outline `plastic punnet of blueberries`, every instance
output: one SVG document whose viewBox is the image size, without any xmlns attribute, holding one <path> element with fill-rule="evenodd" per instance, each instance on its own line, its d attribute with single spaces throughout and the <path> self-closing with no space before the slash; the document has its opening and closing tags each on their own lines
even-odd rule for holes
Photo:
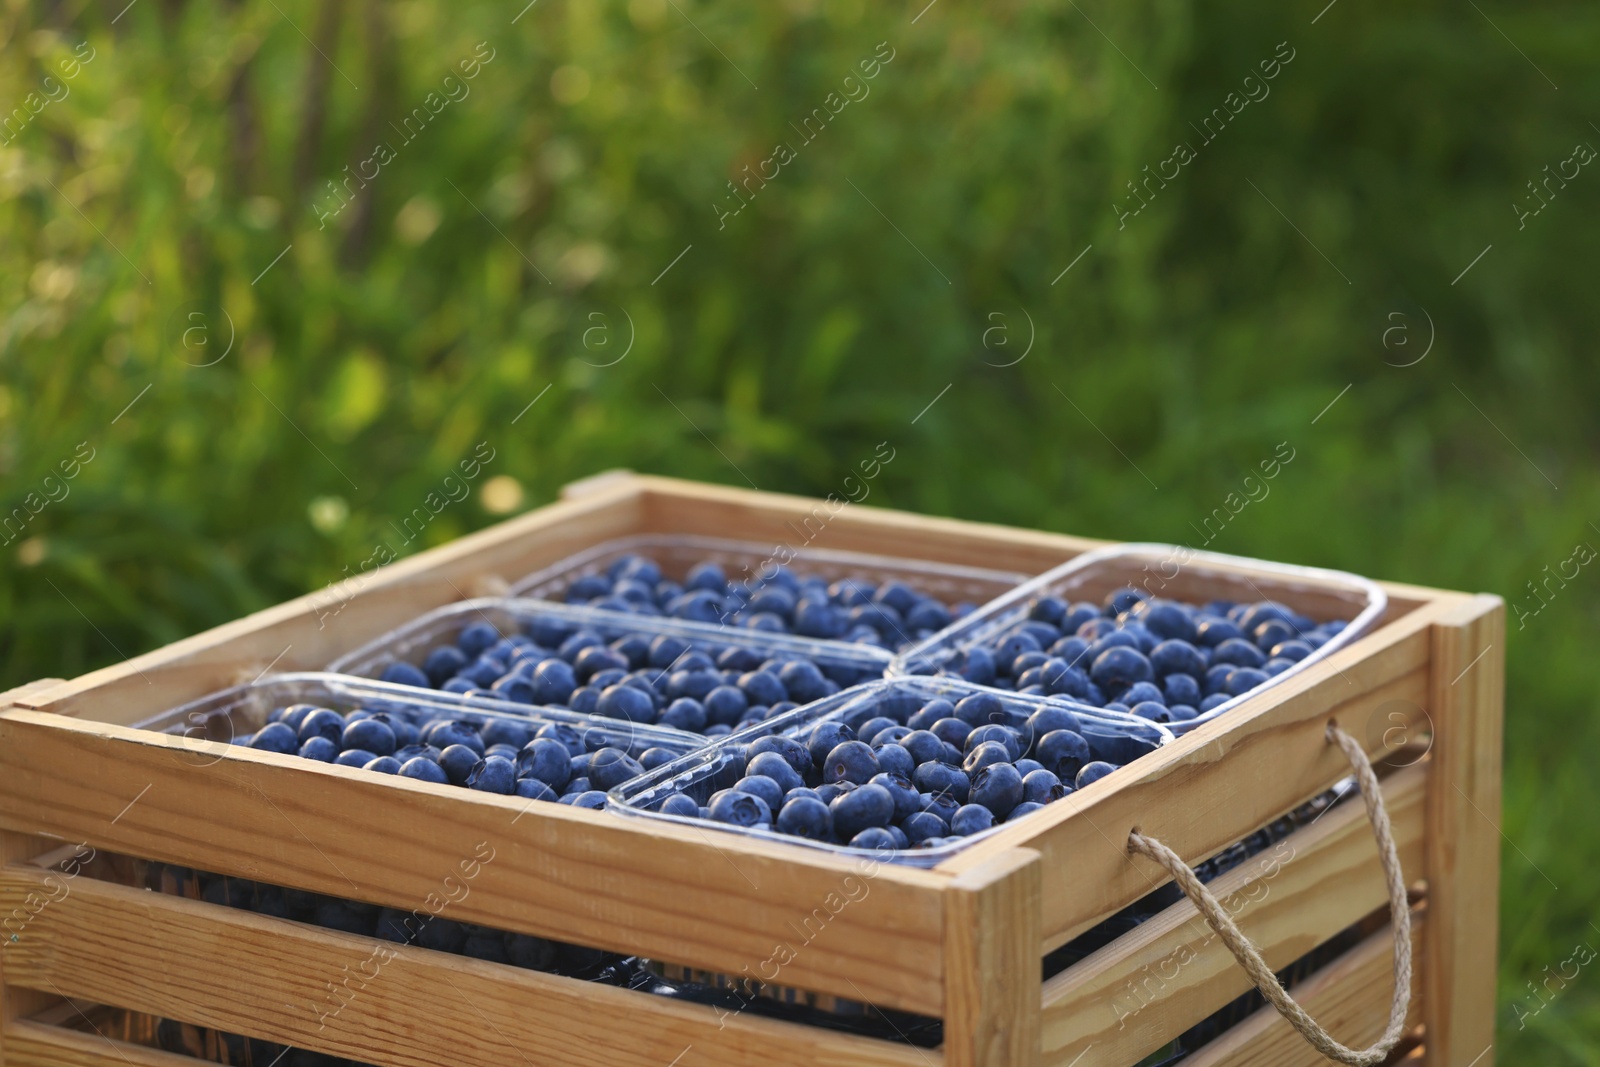
<svg viewBox="0 0 1600 1067">
<path fill-rule="evenodd" d="M 739 735 L 612 793 L 621 808 L 774 833 L 819 844 L 873 851 L 930 850 L 958 843 L 1001 823 L 1018 820 L 1109 774 L 1172 738 L 1165 728 L 1135 718 L 1074 710 L 1062 702 L 1017 699 L 975 687 L 905 680 L 871 683 L 845 696 L 842 709 L 807 709 L 764 736 Z"/>
<path fill-rule="evenodd" d="M 1019 619 L 957 649 L 932 668 L 935 673 L 1027 695 L 1062 696 L 1108 710 L 1124 711 L 1161 724 L 1187 722 L 1259 687 L 1313 653 L 1345 629 L 1345 621 L 1317 622 L 1271 600 L 1246 603 L 1218 600 L 1201 605 L 1154 597 L 1130 586 L 1111 593 L 1098 605 L 1045 594 L 1032 599 Z M 927 663 L 909 668 L 921 674 Z"/>
<path fill-rule="evenodd" d="M 680 756 L 687 746 L 665 746 L 669 738 L 633 736 L 627 728 L 608 729 L 526 719 L 452 713 L 447 709 L 420 709 L 382 703 L 343 712 L 307 702 L 274 707 L 260 730 L 236 738 L 234 744 L 423 781 L 594 809 L 604 807 L 607 790 Z"/>
<path fill-rule="evenodd" d="M 839 640 L 897 650 L 928 638 L 975 609 L 972 603 L 948 604 L 895 578 L 878 583 L 865 578 L 844 578 L 831 582 L 816 576 L 799 577 L 782 564 L 762 569 L 771 573 L 751 581 L 730 580 L 721 564 L 707 560 L 690 567 L 681 584 L 664 576 L 660 564 L 646 555 L 631 552 L 611 562 L 603 571 L 575 577 L 563 595 L 567 603 L 636 614 L 659 615 L 692 622 L 740 626 L 760 631 L 787 633 L 818 639 Z"/>
<path fill-rule="evenodd" d="M 818 657 L 790 649 L 772 650 L 706 636 L 637 632 L 534 613 L 524 622 L 525 632 L 504 633 L 489 621 L 472 621 L 451 641 L 432 648 L 419 665 L 403 661 L 392 662 L 380 672 L 382 681 L 494 700 L 553 707 L 646 725 L 658 725 L 710 737 L 723 735 L 828 696 L 865 678 L 880 676 L 885 663 L 867 661 L 853 653 Z"/>
</svg>

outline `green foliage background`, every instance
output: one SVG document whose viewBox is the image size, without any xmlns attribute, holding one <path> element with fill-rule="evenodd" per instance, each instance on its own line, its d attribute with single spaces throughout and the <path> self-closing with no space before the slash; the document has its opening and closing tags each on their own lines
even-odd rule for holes
<svg viewBox="0 0 1600 1067">
<path fill-rule="evenodd" d="M 1499 1062 L 1593 1064 L 1600 1048 L 1600 980 L 1586 972 L 1540 1010 L 1532 990 L 1596 930 L 1593 656 L 1597 575 L 1586 569 L 1542 609 L 1527 585 L 1600 536 L 1596 444 L 1595 174 L 1586 168 L 1520 229 L 1512 203 L 1584 141 L 1600 145 L 1600 90 L 1593 76 L 1600 12 L 1581 4 L 1244 4 L 1225 9 L 1161 0 L 870 6 L 859 0 L 623 0 L 433 4 L 412 0 L 139 0 L 131 6 L 9 1 L 0 8 L 0 116 L 55 79 L 71 91 L 8 131 L 0 159 L 0 499 L 9 515 L 84 441 L 96 458 L 0 552 L 0 684 L 80 673 L 322 585 L 362 561 L 480 440 L 497 450 L 485 474 L 516 478 L 532 507 L 570 480 L 612 465 L 822 495 L 885 438 L 898 450 L 871 503 L 1108 537 L 1200 542 L 1196 527 L 1282 441 L 1297 458 L 1209 547 L 1505 596 L 1511 601 Z M 1282 43 L 1296 56 L 1210 145 L 1192 129 Z M 482 43 L 494 57 L 409 145 L 391 128 Z M 895 56 L 810 144 L 791 132 L 882 41 Z M 1181 140 L 1199 155 L 1123 227 L 1113 206 Z M 721 229 L 714 204 L 782 140 L 798 155 Z M 396 156 L 324 230 L 316 206 L 383 139 Z M 480 492 L 443 512 L 415 545 L 437 543 L 494 520 Z M 95 57 L 64 83 L 59 63 L 86 40 Z"/>
</svg>

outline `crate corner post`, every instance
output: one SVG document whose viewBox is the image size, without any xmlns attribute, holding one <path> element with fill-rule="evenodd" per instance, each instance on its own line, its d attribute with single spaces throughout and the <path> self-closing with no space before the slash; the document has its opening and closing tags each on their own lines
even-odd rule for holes
<svg viewBox="0 0 1600 1067">
<path fill-rule="evenodd" d="M 1429 1063 L 1492 1067 L 1495 1019 L 1495 981 L 1498 933 L 1501 777 L 1504 693 L 1505 605 L 1501 598 L 1484 595 L 1467 600 L 1434 622 L 1432 638 L 1433 667 L 1429 712 L 1433 719 L 1432 769 L 1428 802 L 1427 863 L 1429 883 L 1429 915 L 1425 938 L 1423 1014 Z"/>
<path fill-rule="evenodd" d="M 945 976 L 944 1063 L 947 1067 L 1030 1067 L 1040 1062 L 1042 979 L 1040 944 L 1042 935 L 1042 862 L 1038 851 L 1016 847 L 954 877 L 944 891 Z"/>
</svg>

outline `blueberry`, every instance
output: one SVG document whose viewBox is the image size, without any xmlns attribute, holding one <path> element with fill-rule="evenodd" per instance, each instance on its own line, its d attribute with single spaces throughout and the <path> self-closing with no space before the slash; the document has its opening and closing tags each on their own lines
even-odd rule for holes
<svg viewBox="0 0 1600 1067">
<path fill-rule="evenodd" d="M 550 723 L 543 726 L 537 731 L 536 739 L 548 739 L 557 741 L 565 747 L 569 755 L 580 755 L 586 751 L 582 735 L 571 726 L 561 723 Z"/>
<path fill-rule="evenodd" d="M 571 778 L 570 758 L 571 754 L 565 745 L 554 739 L 541 737 L 530 741 L 520 752 L 516 761 L 516 769 L 518 777 L 532 777 L 558 790 L 564 787 Z"/>
<path fill-rule="evenodd" d="M 704 705 L 709 723 L 717 724 L 730 724 L 738 721 L 744 714 L 750 705 L 745 692 L 739 688 L 727 685 L 720 685 L 711 689 L 704 697 Z"/>
<path fill-rule="evenodd" d="M 772 819 L 770 810 L 764 800 L 752 794 L 735 791 L 724 791 L 710 804 L 710 819 L 746 828 L 770 823 Z"/>
<path fill-rule="evenodd" d="M 846 724 L 835 721 L 822 721 L 814 727 L 806 743 L 811 757 L 816 767 L 820 768 L 824 766 L 830 753 L 838 746 L 847 741 L 856 740 L 855 732 Z"/>
<path fill-rule="evenodd" d="M 786 795 L 791 789 L 804 787 L 804 780 L 782 753 L 770 750 L 761 752 L 750 758 L 746 766 L 746 776 L 759 776 L 771 781 Z M 775 810 L 777 804 L 769 803 Z"/>
<path fill-rule="evenodd" d="M 1236 696 L 1245 694 L 1268 680 L 1270 676 L 1266 671 L 1247 667 L 1242 667 L 1231 672 L 1224 681 L 1223 692 Z"/>
<path fill-rule="evenodd" d="M 872 826 L 862 830 L 848 841 L 849 847 L 869 850 L 874 852 L 895 850 L 897 846 L 896 839 L 888 828 L 876 826 Z"/>
<path fill-rule="evenodd" d="M 828 806 L 819 799 L 802 796 L 784 800 L 777 819 L 776 828 L 781 832 L 815 840 L 826 840 L 831 837 L 833 830 L 833 818 Z"/>
<path fill-rule="evenodd" d="M 1198 705 L 1203 695 L 1200 686 L 1195 677 L 1187 674 L 1170 674 L 1164 680 L 1164 698 L 1169 707 L 1176 705 Z"/>
<path fill-rule="evenodd" d="M 1059 627 L 1068 610 L 1067 602 L 1056 596 L 1045 594 L 1031 600 L 1028 605 L 1026 614 L 1029 619 L 1043 622 Z"/>
<path fill-rule="evenodd" d="M 1014 766 L 1008 763 L 997 763 L 986 766 L 974 774 L 971 780 L 970 801 L 989 809 L 996 819 L 1002 819 L 1018 804 L 1024 800 L 1024 788 L 1023 779 Z"/>
<path fill-rule="evenodd" d="M 866 828 L 886 826 L 892 819 L 895 808 L 894 798 L 884 786 L 868 784 L 861 786 L 833 800 L 830 806 L 835 831 L 842 839 L 849 840 Z"/>
<path fill-rule="evenodd" d="M 1184 704 L 1173 704 L 1168 708 L 1172 723 L 1192 720 L 1197 717 L 1198 711 L 1195 706 Z"/>
<path fill-rule="evenodd" d="M 708 723 L 708 716 L 705 706 L 699 701 L 685 696 L 673 701 L 662 713 L 657 722 L 661 725 L 697 733 L 702 731 Z"/>
<path fill-rule="evenodd" d="M 1135 605 L 1148 598 L 1149 594 L 1137 588 L 1130 586 L 1113 592 L 1107 595 L 1103 602 L 1104 607 L 1113 615 L 1120 615 L 1132 609 Z"/>
<path fill-rule="evenodd" d="M 1243 639 L 1234 638 L 1220 643 L 1213 652 L 1212 661 L 1213 665 L 1231 664 L 1241 667 L 1258 668 L 1264 664 L 1267 656 L 1253 644 Z"/>
<path fill-rule="evenodd" d="M 897 743 L 887 743 L 874 746 L 873 751 L 881 771 L 901 775 L 908 778 L 913 774 L 918 762 L 909 751 Z"/>
<path fill-rule="evenodd" d="M 998 764 L 1009 765 L 1011 756 L 1006 747 L 998 742 L 989 741 L 978 744 L 968 752 L 962 764 L 962 769 L 971 778 L 986 768 Z"/>
<path fill-rule="evenodd" d="M 667 748 L 657 746 L 648 748 L 641 752 L 637 758 L 643 770 L 649 771 L 673 761 L 679 757 L 680 753 Z"/>
<path fill-rule="evenodd" d="M 1151 680 L 1153 672 L 1150 662 L 1143 654 L 1132 648 L 1117 646 L 1100 653 L 1093 661 L 1090 671 L 1091 679 L 1098 685 L 1111 690 L 1119 690 L 1137 682 Z"/>
<path fill-rule="evenodd" d="M 956 718 L 974 728 L 1007 721 L 1007 713 L 999 697 L 988 693 L 967 696 L 955 704 L 954 713 Z"/>
<path fill-rule="evenodd" d="M 476 622 L 465 627 L 458 636 L 456 643 L 462 652 L 471 658 L 481 654 L 500 640 L 501 634 L 491 625 L 485 622 Z"/>
<path fill-rule="evenodd" d="M 994 682 L 996 675 L 995 655 L 979 645 L 965 650 L 964 661 L 959 673 L 970 682 L 986 686 Z"/>
<path fill-rule="evenodd" d="M 1214 648 L 1229 640 L 1242 639 L 1245 633 L 1229 619 L 1215 617 L 1209 617 L 1198 623 L 1196 641 L 1202 646 Z"/>
<path fill-rule="evenodd" d="M 915 844 L 936 837 L 941 837 L 948 833 L 948 824 L 935 813 L 927 811 L 918 811 L 907 817 L 900 824 L 910 843 Z"/>
<path fill-rule="evenodd" d="M 859 785 L 864 784 L 880 771 L 873 750 L 862 741 L 852 740 L 842 742 L 829 751 L 822 764 L 824 783 L 849 781 Z"/>
<path fill-rule="evenodd" d="M 464 720 L 437 720 L 423 733 L 428 744 L 442 750 L 453 745 L 460 745 L 469 748 L 480 757 L 485 753 L 486 746 L 475 724 Z"/>
<path fill-rule="evenodd" d="M 268 724 L 255 734 L 248 746 L 258 750 L 288 754 L 297 752 L 300 744 L 296 731 L 287 723 L 281 721 Z"/>
<path fill-rule="evenodd" d="M 1017 820 L 1043 808 L 1043 803 L 1031 801 L 1025 801 L 1016 806 L 1004 820 L 1009 823 Z"/>
<path fill-rule="evenodd" d="M 473 749 L 461 744 L 452 744 L 442 750 L 438 763 L 451 783 L 458 785 L 465 784 L 473 769 L 482 757 Z"/>
<path fill-rule="evenodd" d="M 1164 723 L 1173 721 L 1170 711 L 1165 704 L 1154 700 L 1146 700 L 1133 705 L 1130 710 L 1133 715 L 1155 722 Z"/>
<path fill-rule="evenodd" d="M 684 589 L 706 590 L 720 595 L 726 591 L 728 582 L 723 568 L 714 562 L 706 561 L 694 565 L 688 572 L 684 581 Z"/>
<path fill-rule="evenodd" d="M 1087 741 L 1081 734 L 1067 730 L 1057 730 L 1045 735 L 1038 740 L 1035 751 L 1035 756 L 1045 769 L 1053 773 L 1063 781 L 1074 780 L 1079 770 L 1090 760 L 1090 747 Z"/>
<path fill-rule="evenodd" d="M 596 790 L 609 790 L 644 773 L 644 769 L 639 762 L 620 749 L 608 747 L 599 750 L 592 755 L 589 776 Z"/>
<path fill-rule="evenodd" d="M 1023 747 L 1018 731 L 1008 726 L 992 723 L 973 730 L 968 736 L 963 746 L 964 752 L 969 754 L 976 748 L 985 743 L 998 743 L 1006 750 L 1008 762 L 1013 762 L 1021 756 Z"/>
<path fill-rule="evenodd" d="M 943 742 L 954 746 L 959 749 L 964 746 L 965 740 L 972 730 L 968 724 L 957 718 L 946 718 L 934 723 L 930 731 Z"/>
<path fill-rule="evenodd" d="M 750 703 L 770 705 L 789 698 L 787 691 L 776 674 L 765 670 L 747 672 L 739 677 L 738 686 Z"/>
<path fill-rule="evenodd" d="M 793 738 L 774 736 L 768 736 L 757 739 L 748 746 L 747 755 L 752 766 L 756 757 L 771 752 L 780 755 L 801 778 L 813 772 L 814 764 L 812 757 L 806 746 Z"/>
<path fill-rule="evenodd" d="M 668 796 L 662 803 L 659 810 L 665 814 L 693 818 L 699 816 L 700 808 L 691 797 L 681 793 L 675 793 Z"/>
<path fill-rule="evenodd" d="M 916 765 L 940 759 L 943 754 L 944 741 L 929 730 L 919 729 L 903 738 L 899 743 L 911 756 Z"/>
<path fill-rule="evenodd" d="M 489 756 L 477 762 L 472 768 L 464 782 L 468 788 L 505 795 L 513 794 L 516 790 L 517 777 L 516 766 L 512 761 L 499 756 Z"/>
<path fill-rule="evenodd" d="M 924 792 L 921 797 L 921 807 L 923 812 L 935 815 L 947 827 L 960 805 L 960 801 L 946 793 L 938 793 Z"/>
<path fill-rule="evenodd" d="M 1075 782 L 1076 787 L 1080 789 L 1104 777 L 1117 769 L 1113 764 L 1101 761 L 1095 761 L 1086 764 L 1078 771 Z"/>
<path fill-rule="evenodd" d="M 1200 704 L 1198 709 L 1201 714 L 1209 712 L 1232 699 L 1231 696 L 1225 693 L 1214 693 L 1204 698 Z"/>
<path fill-rule="evenodd" d="M 558 794 L 550 785 L 536 778 L 530 777 L 525 777 L 514 780 L 514 795 L 527 799 L 554 802 L 558 799 Z"/>
<path fill-rule="evenodd" d="M 748 774 L 732 786 L 733 790 L 750 794 L 759 797 L 767 804 L 769 811 L 778 811 L 781 807 L 786 791 L 777 781 L 763 775 Z"/>
<path fill-rule="evenodd" d="M 338 757 L 340 749 L 338 743 L 320 735 L 314 735 L 307 740 L 298 748 L 298 755 L 304 758 L 312 759 L 320 762 L 331 763 Z"/>
<path fill-rule="evenodd" d="M 465 653 L 455 646 L 443 645 L 432 650 L 426 657 L 421 669 L 433 687 L 438 687 L 459 672 L 469 661 Z"/>
<path fill-rule="evenodd" d="M 449 779 L 443 769 L 436 763 L 431 760 L 419 756 L 406 761 L 397 771 L 400 776 L 438 784 L 449 784 Z"/>
<path fill-rule="evenodd" d="M 374 753 L 361 749 L 347 748 L 336 757 L 333 762 L 338 765 L 353 767 L 363 767 L 378 758 Z"/>
<path fill-rule="evenodd" d="M 1310 644 L 1303 640 L 1295 639 L 1281 642 L 1270 649 L 1270 656 L 1275 659 L 1285 659 L 1297 662 L 1310 655 L 1313 650 Z"/>
<path fill-rule="evenodd" d="M 655 719 L 655 707 L 648 694 L 633 686 L 624 683 L 606 688 L 600 695 L 596 710 L 601 716 L 642 724 L 651 724 Z"/>
<path fill-rule="evenodd" d="M 306 715 L 300 722 L 297 734 L 299 740 L 302 744 L 314 737 L 322 737 L 337 743 L 341 736 L 345 725 L 344 718 L 337 712 L 320 707 Z"/>
<path fill-rule="evenodd" d="M 1170 601 L 1146 602 L 1147 606 L 1137 613 L 1137 618 L 1148 629 L 1160 638 L 1192 642 L 1197 634 L 1193 610 Z"/>
<path fill-rule="evenodd" d="M 854 783 L 846 782 L 839 782 L 819 786 L 814 791 L 819 799 L 825 803 L 830 804 L 839 797 L 857 788 Z"/>
<path fill-rule="evenodd" d="M 922 793 L 946 794 L 958 802 L 966 802 L 970 784 L 967 775 L 958 768 L 942 762 L 928 762 L 918 766 L 913 776 L 913 781 Z"/>
<path fill-rule="evenodd" d="M 1070 731 L 1076 733 L 1081 732 L 1082 727 L 1078 716 L 1066 708 L 1054 707 L 1043 707 L 1031 715 L 1027 721 L 1023 735 L 1031 744 L 1048 734 L 1060 730 Z"/>
<path fill-rule="evenodd" d="M 1221 692 L 1225 686 L 1227 678 L 1236 668 L 1232 663 L 1220 663 L 1207 670 L 1203 683 L 1203 687 L 1208 694 Z"/>
<path fill-rule="evenodd" d="M 397 774 L 400 770 L 402 765 L 398 760 L 391 756 L 377 757 L 362 767 L 366 770 L 386 774 Z"/>
<path fill-rule="evenodd" d="M 565 704 L 577 687 L 577 678 L 571 666 L 563 660 L 556 658 L 548 658 L 539 663 L 534 669 L 531 676 L 533 704 Z"/>
<path fill-rule="evenodd" d="M 1268 660 L 1261 669 L 1269 676 L 1276 676 L 1291 668 L 1295 665 L 1295 661 L 1278 658 L 1273 658 Z"/>
<path fill-rule="evenodd" d="M 957 810 L 950 823 L 950 831 L 953 836 L 964 837 L 989 829 L 994 824 L 994 815 L 989 809 L 978 804 L 966 804 Z"/>
<path fill-rule="evenodd" d="M 920 793 L 909 778 L 903 775 L 886 772 L 875 775 L 868 784 L 881 787 L 888 791 L 894 803 L 894 812 L 892 820 L 897 822 L 920 810 Z"/>
<path fill-rule="evenodd" d="M 572 807 L 593 810 L 599 810 L 604 808 L 606 801 L 606 793 L 596 790 L 589 790 L 575 795 L 571 801 Z"/>
<path fill-rule="evenodd" d="M 431 688 L 432 683 L 428 675 L 421 669 L 409 663 L 398 661 L 386 667 L 380 675 L 380 681 L 420 688 Z"/>
<path fill-rule="evenodd" d="M 1039 769 L 1027 773 L 1022 780 L 1024 801 L 1044 804 L 1066 796 L 1070 790 L 1064 785 L 1059 777 L 1049 770 Z"/>
<path fill-rule="evenodd" d="M 951 702 L 942 698 L 936 698 L 929 701 L 907 719 L 907 726 L 914 730 L 926 730 L 941 719 L 954 717 L 954 707 Z"/>
</svg>

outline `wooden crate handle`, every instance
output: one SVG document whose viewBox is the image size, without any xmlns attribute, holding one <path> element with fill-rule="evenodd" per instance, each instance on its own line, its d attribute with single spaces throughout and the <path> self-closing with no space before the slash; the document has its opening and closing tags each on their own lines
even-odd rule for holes
<svg viewBox="0 0 1600 1067">
<path fill-rule="evenodd" d="M 1157 840 L 1131 830 L 1128 849 L 1162 865 L 1219 936 L 1270 1003 L 1317 1050 L 1331 1060 L 1356 1067 L 1373 1067 L 1384 1062 L 1405 1032 L 1412 990 L 1412 953 L 1409 904 L 1400 861 L 1378 779 L 1361 744 L 1330 721 L 1326 734 L 1327 740 L 1339 746 L 1353 767 L 1379 847 L 1389 892 L 1394 936 L 1395 987 L 1387 1029 L 1375 1044 L 1364 1050 L 1353 1050 L 1335 1040 L 1289 995 L 1260 953 L 1227 914 L 1226 910 L 1183 859 Z"/>
</svg>

